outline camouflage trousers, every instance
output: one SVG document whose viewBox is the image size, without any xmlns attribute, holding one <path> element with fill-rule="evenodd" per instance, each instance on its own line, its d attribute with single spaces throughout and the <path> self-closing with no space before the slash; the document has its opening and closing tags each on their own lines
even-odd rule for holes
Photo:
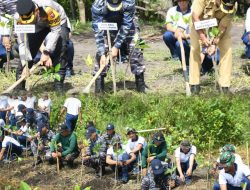
<svg viewBox="0 0 250 190">
<path fill-rule="evenodd" d="M 136 47 L 136 45 L 134 41 L 135 31 L 133 30 L 132 29 L 129 33 L 128 37 L 125 40 L 120 49 L 121 54 L 128 56 L 128 60 L 129 58 L 131 72 L 135 75 L 139 75 L 145 72 L 145 68 L 143 54 L 142 50 L 140 48 Z M 94 70 L 93 74 L 94 76 L 99 69 L 100 67 L 100 55 L 96 54 L 96 55 Z M 110 61 L 107 66 L 104 69 L 101 75 L 105 77 L 110 67 Z M 111 34 L 111 41 L 113 41 L 115 40 L 115 36 Z M 106 52 L 108 52 L 108 46 L 106 49 Z"/>
</svg>

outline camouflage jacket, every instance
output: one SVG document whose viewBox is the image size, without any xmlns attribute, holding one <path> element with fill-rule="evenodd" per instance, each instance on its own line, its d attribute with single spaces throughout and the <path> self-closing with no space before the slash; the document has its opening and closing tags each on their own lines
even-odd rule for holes
<svg viewBox="0 0 250 190">
<path fill-rule="evenodd" d="M 102 137 L 104 140 L 105 145 L 106 147 L 106 151 L 110 146 L 111 145 L 115 142 L 121 141 L 121 136 L 119 134 L 115 133 L 113 135 L 103 134 Z"/>
<path fill-rule="evenodd" d="M 86 151 L 86 155 L 93 157 L 98 156 L 99 153 L 105 153 L 106 155 L 106 147 L 104 138 L 101 136 L 97 135 L 97 139 L 95 140 L 90 140 L 89 146 L 87 147 Z"/>
<path fill-rule="evenodd" d="M 106 22 L 110 22 L 117 23 L 118 27 L 118 31 L 116 35 L 116 37 L 114 41 L 114 46 L 119 49 L 120 49 L 122 44 L 125 40 L 129 33 L 129 30 L 134 27 L 135 5 L 135 0 L 122 0 L 119 6 L 115 9 L 112 8 L 108 2 L 109 1 L 103 0 L 95 0 L 95 1 L 92 6 L 91 10 L 92 14 L 92 27 L 95 34 L 96 43 L 98 51 L 98 55 L 102 55 L 105 54 L 105 48 L 104 37 L 105 33 L 103 30 L 99 30 L 98 27 L 98 23 Z M 117 32 L 115 31 L 111 31 L 111 33 Z"/>
</svg>

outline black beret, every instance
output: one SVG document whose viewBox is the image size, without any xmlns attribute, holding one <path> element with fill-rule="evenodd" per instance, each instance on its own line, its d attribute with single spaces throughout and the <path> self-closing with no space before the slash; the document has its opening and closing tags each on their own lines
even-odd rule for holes
<svg viewBox="0 0 250 190">
<path fill-rule="evenodd" d="M 32 0 L 18 0 L 17 3 L 17 11 L 19 15 L 28 15 L 35 10 L 35 5 Z"/>
</svg>

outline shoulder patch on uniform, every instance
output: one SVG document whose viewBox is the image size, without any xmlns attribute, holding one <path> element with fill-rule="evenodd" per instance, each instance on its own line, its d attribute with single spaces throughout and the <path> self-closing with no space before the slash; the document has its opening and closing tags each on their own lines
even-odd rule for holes
<svg viewBox="0 0 250 190">
<path fill-rule="evenodd" d="M 60 25 L 61 21 L 60 15 L 59 12 L 56 12 L 58 11 L 50 7 L 46 7 L 45 9 L 45 13 L 46 12 L 49 23 L 49 25 L 53 27 L 54 26 Z"/>
</svg>

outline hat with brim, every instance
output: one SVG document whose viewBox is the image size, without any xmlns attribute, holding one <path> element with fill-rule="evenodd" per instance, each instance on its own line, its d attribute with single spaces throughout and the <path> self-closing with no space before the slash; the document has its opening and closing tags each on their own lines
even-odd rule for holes
<svg viewBox="0 0 250 190">
<path fill-rule="evenodd" d="M 123 4 L 121 0 L 107 0 L 107 8 L 111 11 L 118 11 L 122 9 L 123 8 Z"/>
<path fill-rule="evenodd" d="M 93 133 L 96 133 L 96 128 L 94 127 L 89 127 L 86 132 L 86 138 L 89 139 Z"/>
<path fill-rule="evenodd" d="M 153 139 L 154 142 L 164 142 L 165 140 L 165 139 L 162 133 L 158 132 L 159 133 L 154 134 Z"/>
<path fill-rule="evenodd" d="M 114 130 L 114 125 L 111 123 L 109 123 L 106 128 L 106 130 Z"/>
<path fill-rule="evenodd" d="M 221 4 L 220 7 L 221 11 L 227 14 L 231 14 L 235 12 L 235 3 L 226 3 L 222 1 L 221 0 Z"/>
<path fill-rule="evenodd" d="M 186 139 L 182 141 L 180 145 L 182 147 L 180 148 L 190 149 L 191 147 L 191 143 L 187 140 Z"/>
<path fill-rule="evenodd" d="M 139 133 L 133 128 L 128 128 L 127 131 L 127 135 L 129 135 L 131 133 Z"/>
<path fill-rule="evenodd" d="M 151 165 L 154 175 L 158 175 L 163 173 L 164 171 L 163 165 L 162 164 L 160 160 L 158 159 L 154 159 L 151 161 Z"/>
<path fill-rule="evenodd" d="M 20 116 L 17 120 L 16 124 L 17 123 L 24 122 L 26 121 L 26 118 L 22 116 Z"/>
<path fill-rule="evenodd" d="M 29 24 L 33 22 L 35 18 L 34 12 L 35 10 L 35 5 L 32 0 L 18 0 L 16 6 L 17 11 L 20 16 L 20 20 L 21 24 Z"/>
<path fill-rule="evenodd" d="M 59 130 L 60 132 L 69 131 L 69 129 L 65 123 L 61 123 L 63 124 L 59 124 Z"/>
<path fill-rule="evenodd" d="M 235 161 L 235 156 L 232 152 L 226 151 L 228 152 L 223 152 L 220 156 L 220 161 L 219 166 L 222 167 L 230 167 Z"/>
</svg>

